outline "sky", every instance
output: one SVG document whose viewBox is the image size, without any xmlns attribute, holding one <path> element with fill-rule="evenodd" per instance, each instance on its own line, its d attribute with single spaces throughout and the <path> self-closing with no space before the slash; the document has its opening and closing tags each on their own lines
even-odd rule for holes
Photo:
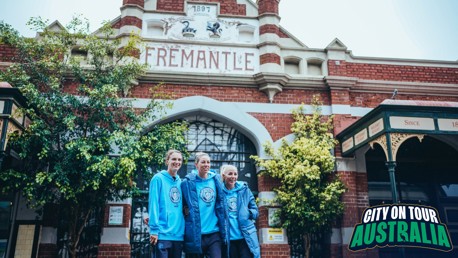
<svg viewBox="0 0 458 258">
<path fill-rule="evenodd" d="M 281 18 L 280 25 L 292 34 L 309 48 L 324 49 L 333 39 L 337 38 L 351 50 L 353 55 L 359 57 L 376 57 L 433 60 L 458 61 L 458 0 L 281 0 L 279 10 Z M 57 19 L 65 26 L 73 15 L 81 14 L 90 20 L 91 30 L 97 29 L 103 21 L 111 20 L 120 15 L 121 0 L 0 0 L 0 19 L 10 24 L 25 36 L 34 37 L 35 32 L 28 30 L 26 24 L 29 18 L 40 16 L 52 22 Z"/>
</svg>

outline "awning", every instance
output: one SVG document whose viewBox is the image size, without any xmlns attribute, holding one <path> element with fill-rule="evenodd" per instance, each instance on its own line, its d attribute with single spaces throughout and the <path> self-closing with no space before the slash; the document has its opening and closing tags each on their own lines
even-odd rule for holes
<svg viewBox="0 0 458 258">
<path fill-rule="evenodd" d="M 337 138 L 341 144 L 342 156 L 346 157 L 350 156 L 358 149 L 368 144 L 378 143 L 381 145 L 389 145 L 384 148 L 388 161 L 392 161 L 396 159 L 395 153 L 387 153 L 387 149 L 391 149 L 392 142 L 400 138 L 404 139 L 416 136 L 420 138 L 426 135 L 433 135 L 437 134 L 448 135 L 458 135 L 458 102 L 425 101 L 405 100 L 396 100 L 388 99 L 383 101 L 380 105 L 337 135 Z"/>
<path fill-rule="evenodd" d="M 386 156 L 386 165 L 389 174 L 393 203 L 398 203 L 398 198 L 395 173 L 397 152 L 402 143 L 411 138 L 416 137 L 421 141 L 425 135 L 458 135 L 458 102 L 425 101 L 403 100 L 394 100 L 390 99 L 384 101 L 377 107 L 353 124 L 337 135 L 337 139 L 339 140 L 343 157 L 350 156 L 357 150 L 367 144 L 372 145 L 377 144 L 381 146 Z"/>
</svg>

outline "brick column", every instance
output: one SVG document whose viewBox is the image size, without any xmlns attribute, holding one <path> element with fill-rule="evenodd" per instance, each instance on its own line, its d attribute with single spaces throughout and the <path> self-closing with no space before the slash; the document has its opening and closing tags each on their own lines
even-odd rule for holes
<svg viewBox="0 0 458 258">
<path fill-rule="evenodd" d="M 277 93 L 282 91 L 283 85 L 281 81 L 268 79 L 273 75 L 277 75 L 283 73 L 281 57 L 281 49 L 278 43 L 280 36 L 279 26 L 280 18 L 278 14 L 278 10 L 279 0 L 257 0 L 258 8 L 258 17 L 260 26 L 259 29 L 259 45 L 258 45 L 260 57 L 260 73 L 256 76 L 265 82 L 258 83 L 259 90 L 265 92 L 271 103 L 274 101 L 274 97 Z"/>
<path fill-rule="evenodd" d="M 126 258 L 130 257 L 131 248 L 130 243 L 130 233 L 132 208 L 131 203 L 132 199 L 128 199 L 118 202 L 110 202 L 106 205 L 103 225 L 101 239 L 98 250 L 98 257 L 109 258 Z M 111 205 L 118 209 L 122 206 L 122 220 L 121 224 L 117 224 L 113 225 L 109 223 L 110 209 Z"/>
<path fill-rule="evenodd" d="M 261 249 L 261 257 L 266 258 L 290 258 L 290 245 L 289 247 L 286 234 L 286 230 L 277 228 L 269 224 L 269 209 L 273 212 L 273 209 L 279 208 L 278 204 L 273 203 L 276 194 L 272 191 L 274 187 L 280 185 L 278 181 L 268 176 L 259 176 L 258 181 L 259 196 L 258 194 L 259 202 L 258 204 L 259 208 L 258 232 Z"/>
<path fill-rule="evenodd" d="M 352 89 L 356 84 L 358 80 L 357 78 L 337 76 L 332 76 L 330 75 L 325 78 L 326 83 L 329 88 L 329 96 L 332 112 L 334 114 L 338 114 L 334 121 L 334 125 L 335 133 L 337 133 L 344 129 L 351 124 L 354 120 L 350 111 L 350 107 L 352 106 L 350 93 Z M 349 113 L 344 113 L 343 111 L 347 111 Z"/>
<path fill-rule="evenodd" d="M 343 195 L 342 200 L 344 204 L 344 211 L 340 225 L 336 225 L 332 230 L 331 245 L 331 257 L 335 258 L 338 257 L 346 258 L 361 257 L 378 257 L 378 249 L 367 250 L 356 252 L 349 251 L 348 247 L 353 231 L 355 225 L 361 222 L 361 216 L 363 212 L 369 205 L 367 178 L 367 174 L 365 170 L 364 154 L 362 153 L 355 158 L 345 158 L 337 157 L 337 173 L 345 185 L 347 190 Z M 358 170 L 363 170 L 365 171 L 356 171 Z"/>
<path fill-rule="evenodd" d="M 121 19 L 119 25 L 120 33 L 134 33 L 141 34 L 142 24 L 142 19 L 144 11 L 144 0 L 123 0 L 123 5 L 121 8 Z"/>
<path fill-rule="evenodd" d="M 130 250 L 130 245 L 116 244 L 107 245 L 105 244 L 100 244 L 98 249 L 98 253 L 97 257 L 104 258 L 129 258 L 131 257 Z"/>
<path fill-rule="evenodd" d="M 269 72 L 278 73 L 281 69 L 281 64 L 280 47 L 277 42 L 278 42 L 280 37 L 279 26 L 280 18 L 278 15 L 278 10 L 279 0 L 258 0 L 258 10 L 260 25 L 259 29 L 260 41 L 259 47 L 260 53 L 260 68 L 261 72 Z"/>
</svg>

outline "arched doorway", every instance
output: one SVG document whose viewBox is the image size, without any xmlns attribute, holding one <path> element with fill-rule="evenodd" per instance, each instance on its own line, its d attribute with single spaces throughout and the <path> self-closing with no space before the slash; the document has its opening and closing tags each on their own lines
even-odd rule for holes
<svg viewBox="0 0 458 258">
<path fill-rule="evenodd" d="M 255 195 L 257 192 L 257 181 L 256 170 L 254 161 L 249 157 L 252 155 L 257 155 L 256 149 L 252 141 L 233 126 L 213 118 L 200 114 L 184 116 L 180 120 L 187 121 L 189 129 L 186 136 L 189 143 L 187 149 L 190 155 L 188 163 L 183 165 L 179 172 L 180 177 L 184 177 L 188 173 L 195 169 L 194 160 L 194 154 L 197 152 L 205 152 L 209 154 L 211 158 L 211 169 L 218 173 L 221 166 L 225 164 L 231 164 L 237 167 L 239 171 L 239 180 L 247 182 Z M 133 198 L 132 203 L 132 215 L 130 239 L 131 241 L 131 257 L 150 257 L 149 248 L 149 232 L 147 226 L 142 221 L 145 216 L 148 212 L 148 194 L 149 180 L 145 179 L 141 179 L 136 183 L 141 189 L 140 194 Z"/>
<path fill-rule="evenodd" d="M 248 138 L 233 127 L 225 123 L 200 115 L 195 115 L 183 118 L 189 125 L 187 136 L 189 143 L 187 147 L 190 157 L 188 161 L 187 166 L 183 166 L 179 173 L 182 178 L 195 168 L 195 164 L 194 154 L 197 152 L 206 152 L 211 156 L 212 170 L 219 172 L 219 168 L 225 164 L 231 164 L 237 167 L 239 171 L 239 180 L 247 182 L 253 192 L 257 192 L 257 179 L 254 161 L 249 157 L 256 154 L 256 150 L 253 143 Z"/>
<path fill-rule="evenodd" d="M 454 245 L 458 245 L 458 150 L 453 148 L 450 144 L 429 136 L 425 136 L 421 143 L 417 138 L 412 138 L 406 141 L 400 146 L 396 159 L 396 186 L 401 203 L 414 204 L 420 204 L 435 207 L 439 212 L 442 222 L 447 225 Z M 370 149 L 365 156 L 370 206 L 386 203 L 392 203 L 389 174 L 385 165 L 386 159 L 384 152 L 379 145 L 374 145 L 374 149 Z M 416 248 L 405 248 L 405 257 L 448 257 L 458 257 L 458 252 L 454 250 L 448 253 Z M 380 258 L 391 257 L 399 257 L 399 251 L 395 248 L 379 248 Z M 455 141 L 458 139 L 450 137 L 449 140 Z"/>
</svg>

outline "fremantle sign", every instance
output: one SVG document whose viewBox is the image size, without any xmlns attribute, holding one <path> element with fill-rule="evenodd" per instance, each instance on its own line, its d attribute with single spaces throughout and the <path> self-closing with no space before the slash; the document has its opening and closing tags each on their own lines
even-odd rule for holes
<svg viewBox="0 0 458 258">
<path fill-rule="evenodd" d="M 187 72 L 210 73 L 239 74 L 254 74 L 259 72 L 259 49 L 230 47 L 204 46 L 180 44 L 156 44 L 152 43 L 147 45 L 142 55 L 141 60 L 148 64 L 151 70 L 156 71 L 172 71 Z"/>
</svg>

